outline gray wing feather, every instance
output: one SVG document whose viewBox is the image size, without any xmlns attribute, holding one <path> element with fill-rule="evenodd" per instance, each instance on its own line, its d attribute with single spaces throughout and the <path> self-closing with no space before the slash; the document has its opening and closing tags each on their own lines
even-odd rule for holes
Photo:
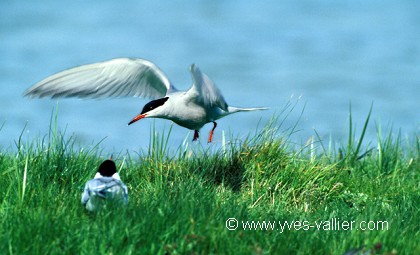
<svg viewBox="0 0 420 255">
<path fill-rule="evenodd" d="M 216 106 L 226 111 L 227 111 L 228 106 L 223 96 L 220 91 L 213 82 L 206 74 L 202 73 L 198 67 L 194 63 L 190 67 L 191 75 L 192 73 L 193 84 L 192 88 L 187 92 L 192 93 L 198 93 L 199 97 L 204 105 L 214 107 L 212 106 Z"/>
<path fill-rule="evenodd" d="M 50 76 L 34 85 L 25 92 L 25 96 L 34 97 L 49 97 L 53 98 L 64 97 L 94 98 L 117 97 L 127 97 L 131 96 L 138 97 L 158 98 L 164 96 L 169 92 L 176 90 L 167 77 L 156 65 L 149 61 L 142 59 L 119 58 L 103 62 L 85 65 L 69 69 Z"/>
<path fill-rule="evenodd" d="M 128 189 L 126 185 L 121 181 L 111 177 L 102 177 L 100 178 L 95 178 L 87 182 L 83 192 L 81 201 L 83 205 L 87 204 L 93 195 L 94 196 L 100 197 L 105 199 L 109 198 L 113 198 L 121 194 L 125 203 L 129 202 L 128 201 Z"/>
</svg>

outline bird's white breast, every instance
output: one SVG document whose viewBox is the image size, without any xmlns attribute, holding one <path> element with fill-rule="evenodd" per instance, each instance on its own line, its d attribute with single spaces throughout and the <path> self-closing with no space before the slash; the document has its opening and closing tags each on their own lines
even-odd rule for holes
<svg viewBox="0 0 420 255">
<path fill-rule="evenodd" d="M 171 97 L 170 97 L 166 104 L 168 111 L 167 118 L 173 121 L 177 124 L 192 130 L 199 130 L 202 126 L 211 121 L 211 117 L 209 113 L 213 110 L 211 109 L 207 109 L 194 98 L 188 97 L 186 93 L 180 93 Z"/>
</svg>

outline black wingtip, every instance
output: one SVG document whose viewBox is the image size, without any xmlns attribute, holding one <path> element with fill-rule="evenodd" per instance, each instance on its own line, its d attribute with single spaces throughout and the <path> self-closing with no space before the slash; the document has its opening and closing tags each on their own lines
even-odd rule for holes
<svg viewBox="0 0 420 255">
<path fill-rule="evenodd" d="M 34 97 L 30 94 L 30 90 L 25 90 L 22 95 L 23 97 L 27 97 L 31 98 Z"/>
</svg>

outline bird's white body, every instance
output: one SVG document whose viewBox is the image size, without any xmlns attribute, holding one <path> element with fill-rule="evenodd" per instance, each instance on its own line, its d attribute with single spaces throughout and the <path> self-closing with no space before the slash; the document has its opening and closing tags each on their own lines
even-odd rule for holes
<svg viewBox="0 0 420 255">
<path fill-rule="evenodd" d="M 179 125 L 195 131 L 194 140 L 198 137 L 198 132 L 206 123 L 213 122 L 214 126 L 210 134 L 209 143 L 216 125 L 216 120 L 233 113 L 243 111 L 263 110 L 268 108 L 241 108 L 228 106 L 220 91 L 206 74 L 202 73 L 196 65 L 191 65 L 190 69 L 193 80 L 193 86 L 188 91 L 180 91 L 174 87 L 165 74 L 155 65 L 151 62 L 143 59 L 136 59 L 121 58 L 108 61 L 85 65 L 66 70 L 46 78 L 27 90 L 25 94 L 31 97 L 69 97 L 94 98 L 135 96 L 140 97 L 147 97 L 155 99 L 144 106 L 142 113 L 136 116 L 129 124 L 144 118 L 162 118 L 171 120 Z"/>
<path fill-rule="evenodd" d="M 215 121 L 230 114 L 240 111 L 253 110 L 251 109 L 228 107 L 226 111 L 217 106 L 213 106 L 209 107 L 198 101 L 196 96 L 189 91 L 184 92 L 176 92 L 166 95 L 169 97 L 166 103 L 165 102 L 166 107 L 159 110 L 157 108 L 155 112 L 148 114 L 148 117 L 163 118 L 171 120 L 177 124 L 191 130 L 199 130 L 207 123 Z"/>
<path fill-rule="evenodd" d="M 107 202 L 112 201 L 117 203 L 128 204 L 128 191 L 127 187 L 120 179 L 118 173 L 116 173 L 111 177 L 104 177 L 98 172 L 93 179 L 89 180 L 86 184 L 83 192 L 81 202 L 85 206 L 87 210 L 92 212 L 96 211 L 100 208 Z"/>
<path fill-rule="evenodd" d="M 161 114 L 158 114 L 158 117 L 162 118 L 161 115 L 165 116 L 164 118 L 171 120 L 177 124 L 186 128 L 193 130 L 199 130 L 206 123 L 213 121 L 214 111 L 217 111 L 216 108 L 210 108 L 206 110 L 200 103 L 196 101 L 194 97 L 190 93 L 186 92 L 176 92 L 169 95 L 169 99 L 165 104 L 168 106 L 163 110 Z"/>
</svg>

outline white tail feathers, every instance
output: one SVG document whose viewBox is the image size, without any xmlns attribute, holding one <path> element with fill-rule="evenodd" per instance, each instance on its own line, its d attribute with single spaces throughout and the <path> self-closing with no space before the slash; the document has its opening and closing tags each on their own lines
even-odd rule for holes
<svg viewBox="0 0 420 255">
<path fill-rule="evenodd" d="M 244 108 L 228 106 L 228 110 L 229 114 L 239 112 L 250 111 L 265 110 L 270 109 L 266 107 L 252 108 Z"/>
</svg>

